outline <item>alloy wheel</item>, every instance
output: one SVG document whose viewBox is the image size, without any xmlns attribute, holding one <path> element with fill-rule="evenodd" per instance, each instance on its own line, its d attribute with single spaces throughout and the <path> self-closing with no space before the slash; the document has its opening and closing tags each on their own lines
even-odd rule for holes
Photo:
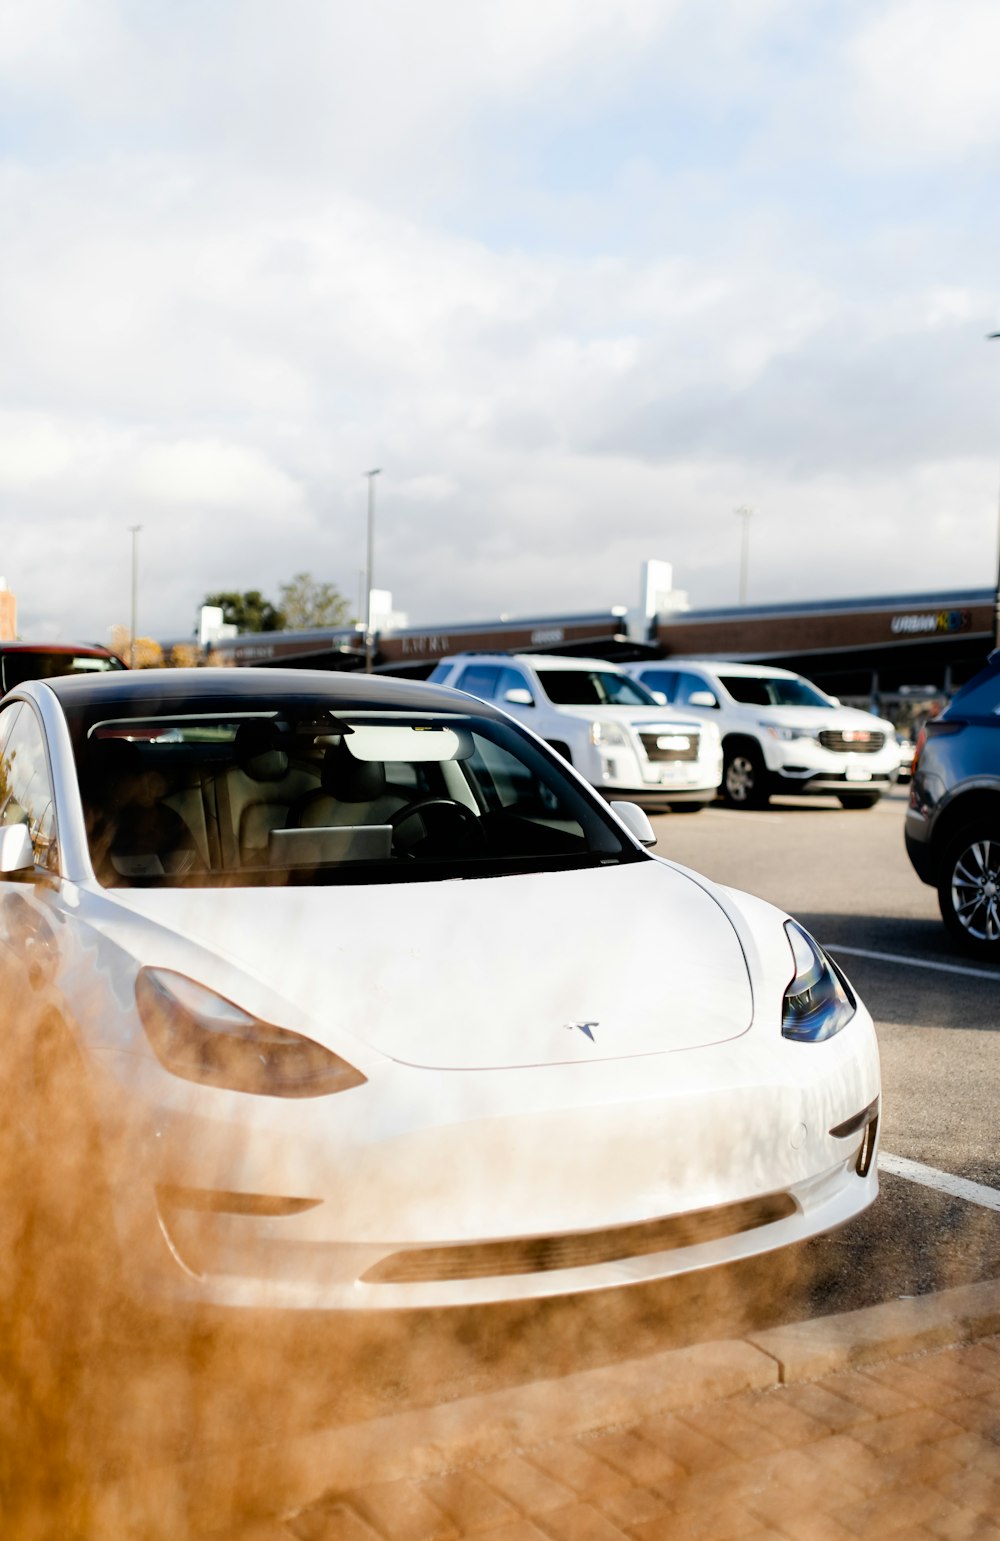
<svg viewBox="0 0 1000 1541">
<path fill-rule="evenodd" d="M 750 749 L 736 748 L 726 753 L 722 791 L 726 802 L 733 808 L 750 809 L 764 807 L 768 801 L 767 774 L 759 755 Z"/>
<path fill-rule="evenodd" d="M 971 841 L 954 862 L 951 877 L 951 902 L 956 920 L 971 939 L 978 942 L 1000 943 L 1000 841 L 985 838 Z"/>
</svg>

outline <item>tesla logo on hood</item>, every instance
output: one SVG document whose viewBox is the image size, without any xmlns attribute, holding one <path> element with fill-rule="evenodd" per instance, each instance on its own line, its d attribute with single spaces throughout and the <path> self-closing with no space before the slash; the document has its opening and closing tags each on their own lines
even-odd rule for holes
<svg viewBox="0 0 1000 1541">
<path fill-rule="evenodd" d="M 596 1021 L 576 1021 L 565 1024 L 567 1030 L 572 1030 L 576 1029 L 582 1032 L 590 1041 L 595 1042 L 593 1030 L 600 1024 Z"/>
</svg>

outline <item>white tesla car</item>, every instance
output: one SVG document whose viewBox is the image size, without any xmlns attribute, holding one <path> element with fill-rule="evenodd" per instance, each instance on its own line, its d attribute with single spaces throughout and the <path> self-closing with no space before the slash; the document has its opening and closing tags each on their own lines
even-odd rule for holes
<svg viewBox="0 0 1000 1541">
<path fill-rule="evenodd" d="M 26 1138 L 28 1186 L 51 1198 L 69 1184 L 64 1157 L 85 1168 L 71 1233 L 109 1223 L 131 1292 L 215 1304 L 317 1308 L 434 1306 L 515 1299 L 644 1281 L 745 1257 L 830 1230 L 874 1201 L 880 1081 L 873 1022 L 836 966 L 798 924 L 770 906 L 652 855 L 649 822 L 630 805 L 609 809 L 562 759 L 502 712 L 443 688 L 389 679 L 270 670 L 193 670 L 50 679 L 22 685 L 0 705 L 0 950 L 7 1049 L 18 1040 L 58 1091 L 33 1115 L 30 1089 L 7 1086 Z"/>
</svg>

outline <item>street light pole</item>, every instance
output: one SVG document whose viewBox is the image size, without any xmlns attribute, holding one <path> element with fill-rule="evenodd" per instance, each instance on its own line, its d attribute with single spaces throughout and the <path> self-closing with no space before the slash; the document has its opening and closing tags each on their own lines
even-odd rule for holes
<svg viewBox="0 0 1000 1541">
<path fill-rule="evenodd" d="M 742 605 L 746 603 L 749 554 L 749 537 L 750 521 L 754 512 L 753 507 L 743 505 L 735 510 L 736 516 L 742 518 L 743 522 L 741 549 L 739 592 L 739 603 Z"/>
<path fill-rule="evenodd" d="M 994 599 L 994 643 L 996 648 L 1000 649 L 1000 494 L 998 494 L 998 527 L 997 550 L 997 575 Z M 988 335 L 987 340 L 995 340 L 1000 339 L 1000 331 Z"/>
<path fill-rule="evenodd" d="M 129 663 L 131 668 L 135 668 L 136 652 L 137 608 L 138 564 L 137 535 L 142 528 L 141 524 L 129 527 L 132 538 L 131 547 L 131 611 L 130 634 L 130 652 Z"/>
<path fill-rule="evenodd" d="M 364 473 L 368 481 L 367 526 L 367 553 L 365 579 L 366 603 L 365 646 L 365 673 L 371 673 L 373 664 L 372 597 L 374 550 L 374 515 L 375 507 L 374 480 L 380 473 L 380 468 L 375 468 Z"/>
</svg>

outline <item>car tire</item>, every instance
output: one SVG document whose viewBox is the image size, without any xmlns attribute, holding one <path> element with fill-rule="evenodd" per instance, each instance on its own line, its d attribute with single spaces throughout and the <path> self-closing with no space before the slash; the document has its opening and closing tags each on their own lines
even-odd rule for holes
<svg viewBox="0 0 1000 1541">
<path fill-rule="evenodd" d="M 721 792 L 728 806 L 739 809 L 765 807 L 769 799 L 766 770 L 761 753 L 754 745 L 744 742 L 732 746 L 725 751 Z"/>
<path fill-rule="evenodd" d="M 881 799 L 881 793 L 855 793 L 853 794 L 838 794 L 838 799 L 842 807 L 847 810 L 860 810 L 873 808 Z"/>
<path fill-rule="evenodd" d="M 572 765 L 572 755 L 569 746 L 565 743 L 561 741 L 551 741 L 547 741 L 549 747 L 562 757 L 568 764 Z"/>
<path fill-rule="evenodd" d="M 952 939 L 968 954 L 1000 962 L 1000 824 L 994 819 L 986 819 L 981 823 L 969 824 L 953 835 L 946 845 L 939 871 L 938 898 L 943 922 Z"/>
<path fill-rule="evenodd" d="M 667 806 L 672 814 L 695 814 L 701 812 L 705 805 L 699 802 L 686 802 L 684 803 L 671 803 Z"/>
</svg>

